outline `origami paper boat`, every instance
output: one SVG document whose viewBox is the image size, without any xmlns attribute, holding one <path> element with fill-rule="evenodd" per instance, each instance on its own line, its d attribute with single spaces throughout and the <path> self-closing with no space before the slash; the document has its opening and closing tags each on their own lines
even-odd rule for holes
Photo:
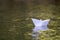
<svg viewBox="0 0 60 40">
<path fill-rule="evenodd" d="M 47 26 L 50 20 L 51 19 L 41 20 L 40 20 L 32 18 L 32 20 L 34 24 L 35 27 L 33 29 L 34 32 L 40 31 L 49 30 L 49 28 Z"/>
</svg>

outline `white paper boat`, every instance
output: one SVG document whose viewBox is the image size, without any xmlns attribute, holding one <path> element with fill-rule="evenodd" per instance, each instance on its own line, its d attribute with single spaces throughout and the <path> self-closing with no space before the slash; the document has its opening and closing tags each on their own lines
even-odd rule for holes
<svg viewBox="0 0 60 40">
<path fill-rule="evenodd" d="M 33 29 L 34 32 L 41 31 L 49 30 L 47 26 L 50 20 L 51 19 L 41 20 L 40 20 L 32 18 L 32 20 L 34 24 L 35 27 Z"/>
</svg>

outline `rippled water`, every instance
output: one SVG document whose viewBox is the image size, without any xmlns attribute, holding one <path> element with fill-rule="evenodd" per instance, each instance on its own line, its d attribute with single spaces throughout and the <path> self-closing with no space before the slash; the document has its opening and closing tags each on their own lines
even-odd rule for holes
<svg viewBox="0 0 60 40">
<path fill-rule="evenodd" d="M 48 6 L 47 5 L 32 5 L 32 4 L 30 5 L 30 4 L 26 4 L 24 2 L 22 2 L 20 4 L 18 3 L 18 4 L 12 4 L 13 2 L 9 4 L 7 4 L 8 5 L 4 4 L 4 1 L 2 5 L 0 5 L 0 40 L 31 40 L 31 35 L 28 35 L 29 33 L 32 33 L 32 30 L 34 26 L 32 22 L 31 19 L 33 17 L 33 18 L 38 18 L 38 19 L 47 19 L 47 18 L 51 18 L 51 21 L 49 26 L 49 28 L 55 29 L 55 30 L 60 30 L 59 27 L 55 27 L 55 26 L 59 26 L 60 22 L 59 19 L 60 19 L 60 17 L 59 14 L 56 13 L 60 13 L 59 11 L 58 11 L 59 7 L 57 7 L 58 9 L 56 9 L 57 11 L 54 10 L 56 8 L 55 5 L 54 5 L 51 7 L 50 5 Z M 59 35 L 59 33 L 58 33 L 59 31 L 57 31 L 57 35 Z M 50 15 L 48 16 L 48 15 Z M 54 19 L 54 18 L 56 18 Z M 54 26 L 52 27 L 52 26 Z M 4 5 L 3 4 L 4 4 Z M 55 8 L 54 7 L 55 7 Z M 55 13 L 55 14 L 54 13 Z M 57 15 L 56 14 L 57 14 Z M 56 20 L 55 20 L 56 19 Z"/>
</svg>

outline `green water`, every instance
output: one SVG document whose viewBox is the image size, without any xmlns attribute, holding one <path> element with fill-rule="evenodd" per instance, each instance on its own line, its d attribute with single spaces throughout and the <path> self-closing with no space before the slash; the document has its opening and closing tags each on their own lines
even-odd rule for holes
<svg viewBox="0 0 60 40">
<path fill-rule="evenodd" d="M 55 38 L 59 40 L 60 38 L 59 34 L 60 35 L 59 31 L 60 33 L 60 20 L 59 22 L 60 18 L 60 14 L 59 16 L 60 12 L 60 10 L 59 6 L 54 5 L 56 4 L 52 5 L 52 4 L 45 6 L 47 5 L 43 5 L 39 4 L 39 5 L 25 4 L 24 2 L 21 2 L 21 4 L 17 5 L 12 4 L 14 5 L 6 5 L 0 6 L 0 40 L 31 40 L 32 38 L 30 37 L 32 36 L 27 34 L 32 33 L 32 30 L 34 26 L 31 20 L 31 18 L 44 19 L 50 18 L 51 20 L 48 26 L 49 28 L 55 30 L 56 34 L 54 34 L 56 35 L 51 37 L 55 37 Z M 59 37 L 56 37 L 54 36 L 58 36 Z"/>
</svg>

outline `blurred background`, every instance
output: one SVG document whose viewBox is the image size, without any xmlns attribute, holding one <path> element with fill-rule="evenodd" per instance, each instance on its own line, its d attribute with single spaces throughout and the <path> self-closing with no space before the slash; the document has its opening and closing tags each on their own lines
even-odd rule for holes
<svg viewBox="0 0 60 40">
<path fill-rule="evenodd" d="M 54 40 L 59 40 L 60 38 L 60 32 L 59 34 L 60 30 L 60 0 L 0 0 L 0 40 L 31 40 L 32 39 L 30 34 L 32 33 L 32 28 L 33 30 L 34 26 L 32 22 L 31 18 L 44 19 L 42 20 L 47 19 L 51 19 L 51 20 L 48 26 L 49 28 L 55 30 L 56 34 L 51 36 L 54 37 Z"/>
</svg>

